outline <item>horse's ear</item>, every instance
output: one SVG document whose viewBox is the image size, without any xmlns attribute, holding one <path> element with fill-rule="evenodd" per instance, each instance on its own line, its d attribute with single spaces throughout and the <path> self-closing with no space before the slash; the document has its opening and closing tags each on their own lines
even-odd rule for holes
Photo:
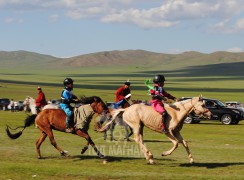
<svg viewBox="0 0 244 180">
<path fill-rule="evenodd" d="M 203 98 L 203 96 L 201 95 L 199 95 L 199 100 L 200 102 Z"/>
</svg>

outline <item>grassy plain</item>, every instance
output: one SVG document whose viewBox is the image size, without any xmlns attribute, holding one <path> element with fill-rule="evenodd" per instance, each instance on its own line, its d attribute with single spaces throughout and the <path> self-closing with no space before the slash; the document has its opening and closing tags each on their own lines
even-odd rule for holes
<svg viewBox="0 0 244 180">
<path fill-rule="evenodd" d="M 187 140 L 192 153 L 195 160 L 195 164 L 190 164 L 183 146 L 180 145 L 172 155 L 165 157 L 160 156 L 162 152 L 172 147 L 171 143 L 165 136 L 154 132 L 146 128 L 144 136 L 146 146 L 150 148 L 156 161 L 156 165 L 147 165 L 146 161 L 134 141 L 128 142 L 124 142 L 124 127 L 116 126 L 115 136 L 118 141 L 113 142 L 103 140 L 103 134 L 94 132 L 92 125 L 89 132 L 97 146 L 108 158 L 108 163 L 104 165 L 102 160 L 97 157 L 91 147 L 88 150 L 83 156 L 80 152 L 85 143 L 85 139 L 69 134 L 53 131 L 57 142 L 63 149 L 68 151 L 71 156 L 67 158 L 62 158 L 50 143 L 48 139 L 42 144 L 41 151 L 44 159 L 38 160 L 36 157 L 35 143 L 39 135 L 39 130 L 33 126 L 26 129 L 21 137 L 15 140 L 10 140 L 7 136 L 4 130 L 6 124 L 15 127 L 19 125 L 23 125 L 23 121 L 26 116 L 23 112 L 12 113 L 7 111 L 0 111 L 0 135 L 1 139 L 0 154 L 0 179 L 11 179 L 15 180 L 30 179 L 244 179 L 244 165 L 243 152 L 244 148 L 243 141 L 243 133 L 244 121 L 241 121 L 239 125 L 226 126 L 222 125 L 218 122 L 203 122 L 199 124 L 185 124 L 182 133 L 183 137 Z"/>
<path fill-rule="evenodd" d="M 9 140 L 4 130 L 6 124 L 13 126 L 23 125 L 23 121 L 26 116 L 23 112 L 12 113 L 7 111 L 0 111 L 0 179 L 69 179 L 244 179 L 243 138 L 244 120 L 237 125 L 225 126 L 218 122 L 203 122 L 199 124 L 185 125 L 181 133 L 188 142 L 196 163 L 189 164 L 185 151 L 181 145 L 171 156 L 165 157 L 160 156 L 162 152 L 169 149 L 172 145 L 166 137 L 146 129 L 145 134 L 145 143 L 152 151 L 156 159 L 157 165 L 147 165 L 143 156 L 134 142 L 123 142 L 123 128 L 116 127 L 117 142 L 103 141 L 102 134 L 94 133 L 92 125 L 90 132 L 91 136 L 100 150 L 108 156 L 108 163 L 104 164 L 96 157 L 91 147 L 85 155 L 80 155 L 80 151 L 85 143 L 85 140 L 73 135 L 58 132 L 54 132 L 57 141 L 60 146 L 69 152 L 70 158 L 61 158 L 58 153 L 50 144 L 48 138 L 40 148 L 45 159 L 40 160 L 36 159 L 35 143 L 39 135 L 38 130 L 30 126 L 18 140 Z M 65 77 L 72 77 L 75 81 L 74 94 L 90 96 L 95 95 L 99 96 L 105 101 L 114 101 L 114 94 L 117 88 L 123 84 L 125 80 L 130 79 L 133 99 L 149 100 L 144 83 L 144 79 L 152 79 L 155 74 L 164 74 L 167 78 L 165 89 L 176 97 L 187 96 L 197 96 L 201 94 L 206 97 L 219 99 L 224 102 L 230 100 L 244 101 L 243 91 L 244 83 L 243 62 L 223 64 L 213 64 L 204 61 L 198 62 L 191 60 L 191 62 L 182 60 L 182 62 L 169 62 L 162 64 L 155 62 L 133 65 L 128 64 L 117 66 L 77 67 L 46 66 L 46 68 L 33 68 L 31 64 L 23 64 L 14 68 L 10 66 L 0 66 L 0 98 L 4 97 L 22 100 L 27 96 L 37 97 L 36 87 L 41 85 L 48 99 L 59 99 L 62 88 L 62 82 Z"/>
<path fill-rule="evenodd" d="M 133 99 L 138 99 L 149 100 L 150 96 L 147 95 L 144 83 L 145 79 L 152 79 L 155 74 L 164 74 L 166 77 L 166 82 L 165 89 L 169 92 L 177 97 L 186 96 L 197 96 L 201 94 L 206 97 L 219 99 L 223 101 L 236 100 L 244 102 L 243 90 L 244 86 L 243 80 L 244 76 L 242 69 L 233 69 L 229 63 L 231 74 L 222 72 L 227 70 L 217 66 L 209 67 L 202 66 L 197 68 L 198 72 L 194 67 L 181 67 L 171 65 L 165 65 L 163 68 L 160 66 L 152 70 L 147 67 L 130 66 L 122 67 L 124 66 L 116 67 L 112 66 L 108 67 L 87 67 L 67 69 L 51 69 L 53 70 L 37 69 L 29 70 L 17 69 L 10 73 L 8 69 L 1 69 L 0 86 L 0 97 L 6 97 L 20 100 L 25 98 L 28 95 L 35 98 L 37 96 L 36 88 L 38 85 L 42 86 L 45 93 L 48 99 L 55 99 L 60 98 L 60 93 L 62 89 L 62 82 L 65 77 L 72 77 L 75 82 L 74 94 L 78 95 L 84 95 L 88 96 L 97 95 L 101 97 L 105 101 L 113 101 L 116 89 L 122 85 L 128 78 L 132 83 L 131 87 Z"/>
</svg>

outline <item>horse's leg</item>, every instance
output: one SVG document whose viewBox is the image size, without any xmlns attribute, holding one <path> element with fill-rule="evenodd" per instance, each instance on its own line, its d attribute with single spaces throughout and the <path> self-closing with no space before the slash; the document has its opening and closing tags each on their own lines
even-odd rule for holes
<svg viewBox="0 0 244 180">
<path fill-rule="evenodd" d="M 152 153 L 147 149 L 143 142 L 143 126 L 141 123 L 141 126 L 136 128 L 133 128 L 134 133 L 134 137 L 135 141 L 140 147 L 140 148 L 144 155 L 146 159 L 149 163 L 150 164 L 154 164 L 153 157 Z"/>
<path fill-rule="evenodd" d="M 107 138 L 107 130 L 105 130 L 104 135 L 104 140 L 108 139 Z"/>
<path fill-rule="evenodd" d="M 162 156 L 166 156 L 171 154 L 178 146 L 178 142 L 177 138 L 176 138 L 171 130 L 170 129 L 168 133 L 166 133 L 166 136 L 170 139 L 173 144 L 173 147 L 169 150 L 162 153 Z"/>
<path fill-rule="evenodd" d="M 52 145 L 60 152 L 61 156 L 63 156 L 68 157 L 69 155 L 58 146 L 54 138 L 53 134 L 52 129 L 47 129 L 43 132 L 45 132 L 49 138 Z"/>
<path fill-rule="evenodd" d="M 133 129 L 128 125 L 127 124 L 128 128 L 129 126 L 130 132 L 128 136 L 129 138 L 133 133 Z"/>
<path fill-rule="evenodd" d="M 84 154 L 85 153 L 89 146 L 89 142 L 87 141 L 86 145 L 84 147 L 81 151 L 81 154 Z"/>
<path fill-rule="evenodd" d="M 126 123 L 124 126 L 126 134 L 125 136 L 125 140 L 130 141 L 129 138 L 129 134 L 128 127 L 129 127 Z"/>
<path fill-rule="evenodd" d="M 88 143 L 87 144 L 83 149 L 81 152 L 83 154 L 88 148 L 89 143 L 93 148 L 99 157 L 99 158 L 103 158 L 105 157 L 97 148 L 95 144 L 92 140 L 88 133 L 80 130 L 77 130 L 76 133 L 78 135 L 85 138 L 86 139 Z"/>
<path fill-rule="evenodd" d="M 112 141 L 116 141 L 114 137 L 114 131 L 116 123 L 114 121 L 112 124 L 111 122 L 110 129 L 110 140 Z"/>
<path fill-rule="evenodd" d="M 42 132 L 41 131 L 41 136 L 39 138 L 36 143 L 36 148 L 38 156 L 38 159 L 41 159 L 40 147 L 44 140 L 46 139 L 47 135 L 46 133 Z"/>
<path fill-rule="evenodd" d="M 188 155 L 188 157 L 190 161 L 190 163 L 193 163 L 194 162 L 193 157 L 191 153 L 188 145 L 186 141 L 184 140 L 179 131 L 178 131 L 174 133 L 180 144 L 181 142 L 182 144 L 186 150 Z"/>
<path fill-rule="evenodd" d="M 104 133 L 104 140 L 108 139 L 107 138 L 108 132 L 110 130 L 111 132 L 111 123 L 106 129 Z"/>
</svg>

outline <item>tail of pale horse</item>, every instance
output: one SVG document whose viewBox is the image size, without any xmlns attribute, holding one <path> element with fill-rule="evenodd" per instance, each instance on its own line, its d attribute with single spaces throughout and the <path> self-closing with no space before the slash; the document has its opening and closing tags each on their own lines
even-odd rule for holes
<svg viewBox="0 0 244 180">
<path fill-rule="evenodd" d="M 11 128 L 11 127 L 7 125 L 6 130 L 6 132 L 9 138 L 14 139 L 15 139 L 19 138 L 22 134 L 26 127 L 28 127 L 33 124 L 34 124 L 36 116 L 38 115 L 36 114 L 35 114 L 28 116 L 25 120 L 25 124 L 24 126 L 20 126 L 16 128 Z M 23 129 L 18 132 L 13 134 L 12 134 L 9 129 L 14 130 L 20 129 L 18 128 L 22 128 Z"/>
<path fill-rule="evenodd" d="M 111 109 L 109 109 L 110 112 L 112 116 L 112 119 L 108 122 L 104 125 L 106 126 L 104 126 L 99 129 L 100 128 L 94 129 L 98 132 L 105 132 L 107 129 L 109 125 L 110 127 L 110 124 L 114 122 L 116 118 L 120 113 L 125 111 L 125 109 L 121 109 L 123 108 L 119 109 L 116 109 L 116 111 L 114 111 Z"/>
</svg>

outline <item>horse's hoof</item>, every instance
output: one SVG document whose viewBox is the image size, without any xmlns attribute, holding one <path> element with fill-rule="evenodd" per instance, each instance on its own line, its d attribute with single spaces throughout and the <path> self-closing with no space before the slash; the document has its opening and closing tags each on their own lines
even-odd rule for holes
<svg viewBox="0 0 244 180">
<path fill-rule="evenodd" d="M 106 157 L 102 154 L 97 155 L 100 156 L 98 157 L 102 159 Z"/>
<path fill-rule="evenodd" d="M 148 164 L 151 165 L 155 164 L 156 163 L 152 160 L 154 159 L 149 159 Z"/>
<path fill-rule="evenodd" d="M 194 161 L 191 157 L 190 162 L 192 165 L 194 162 Z"/>
<path fill-rule="evenodd" d="M 62 151 L 61 154 L 61 156 L 65 157 L 69 157 L 69 155 L 66 150 L 66 152 L 64 151 Z"/>
<path fill-rule="evenodd" d="M 88 148 L 88 146 L 86 146 L 82 149 L 81 154 L 84 154 Z"/>
<path fill-rule="evenodd" d="M 41 159 L 41 156 L 36 157 L 39 159 Z"/>
<path fill-rule="evenodd" d="M 103 164 L 107 164 L 109 162 L 107 160 L 103 160 Z"/>
<path fill-rule="evenodd" d="M 160 155 L 163 156 L 165 156 L 170 155 L 166 152 L 164 152 Z"/>
</svg>

